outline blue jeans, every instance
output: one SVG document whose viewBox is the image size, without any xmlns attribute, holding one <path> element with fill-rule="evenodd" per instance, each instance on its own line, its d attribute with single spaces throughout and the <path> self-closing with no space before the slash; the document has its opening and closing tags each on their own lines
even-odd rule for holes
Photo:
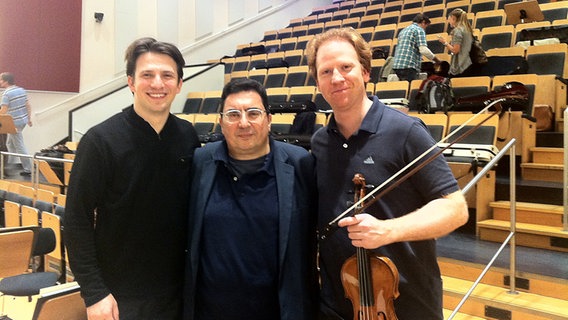
<svg viewBox="0 0 568 320">
<path fill-rule="evenodd" d="M 407 81 L 411 81 L 417 79 L 418 77 L 419 72 L 415 69 L 411 68 L 407 68 L 405 69 L 394 69 L 394 71 L 398 77 L 400 81 L 407 80 Z"/>
<path fill-rule="evenodd" d="M 28 154 L 24 141 L 22 132 L 26 125 L 25 124 L 21 126 L 16 126 L 16 134 L 7 134 L 6 146 L 9 152 L 14 153 L 24 154 Z M 32 162 L 31 158 L 21 157 L 20 156 L 20 160 L 24 171 L 27 172 L 31 172 L 32 166 Z"/>
</svg>

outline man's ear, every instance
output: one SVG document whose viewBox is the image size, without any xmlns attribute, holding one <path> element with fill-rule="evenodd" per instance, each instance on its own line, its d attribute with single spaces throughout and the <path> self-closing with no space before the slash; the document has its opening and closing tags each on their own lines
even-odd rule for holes
<svg viewBox="0 0 568 320">
<path fill-rule="evenodd" d="M 132 76 L 127 76 L 127 83 L 129 87 L 131 92 L 134 93 L 134 80 Z"/>
<path fill-rule="evenodd" d="M 362 74 L 364 82 L 367 83 L 370 81 L 370 71 L 363 69 L 363 76 Z"/>
</svg>

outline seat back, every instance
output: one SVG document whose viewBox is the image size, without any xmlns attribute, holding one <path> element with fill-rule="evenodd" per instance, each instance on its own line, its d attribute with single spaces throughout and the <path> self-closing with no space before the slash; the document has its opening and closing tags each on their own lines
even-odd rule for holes
<svg viewBox="0 0 568 320">
<path fill-rule="evenodd" d="M 409 81 L 393 81 L 391 82 L 380 82 L 376 83 L 375 88 L 375 94 L 379 99 L 402 98 L 406 99 L 408 95 L 409 85 Z"/>
<path fill-rule="evenodd" d="M 24 205 L 22 206 L 21 207 L 21 222 L 22 226 L 39 226 L 40 222 L 39 217 L 39 210 L 33 207 L 27 206 L 28 205 Z"/>
<path fill-rule="evenodd" d="M 435 141 L 439 141 L 446 135 L 447 125 L 448 118 L 446 114 L 441 113 L 431 114 L 423 114 L 419 113 L 417 114 L 411 114 L 414 116 L 422 120 L 429 130 L 432 136 Z"/>
<path fill-rule="evenodd" d="M 466 137 L 462 139 L 459 143 L 472 144 L 495 145 L 497 141 L 497 137 L 499 118 L 494 116 L 484 123 L 476 130 Z M 448 116 L 448 133 L 453 135 L 446 141 L 449 143 L 456 141 L 458 137 L 490 116 L 492 114 L 482 114 L 462 128 L 457 133 L 451 134 L 462 125 L 471 119 L 474 115 L 470 113 L 450 113 Z"/>
<path fill-rule="evenodd" d="M 81 320 L 87 320 L 86 306 L 80 294 L 80 286 L 75 282 L 54 286 L 40 290 L 40 293 L 33 314 L 32 320 L 68 319 Z"/>
<path fill-rule="evenodd" d="M 18 275 L 24 273 L 28 268 L 33 246 L 34 236 L 33 230 L 20 230 L 9 232 L 8 229 L 0 230 L 0 278 Z"/>
<path fill-rule="evenodd" d="M 494 10 L 478 12 L 475 17 L 474 24 L 472 27 L 477 29 L 482 30 L 487 27 L 501 26 L 505 24 L 506 20 L 506 15 L 503 9 Z"/>
<path fill-rule="evenodd" d="M 190 113 L 198 113 L 201 107 L 203 99 L 203 92 L 189 92 L 187 96 L 182 112 L 187 114 Z M 229 74 L 231 73 L 230 71 Z"/>
<path fill-rule="evenodd" d="M 488 27 L 484 28 L 481 32 L 480 41 L 483 48 L 486 51 L 490 49 L 495 48 L 511 47 L 513 41 L 514 27 L 511 25 L 500 26 Z"/>
<path fill-rule="evenodd" d="M 567 60 L 568 52 L 568 45 L 565 43 L 560 43 L 558 44 L 553 44 L 537 46 L 530 46 L 527 50 L 528 73 L 532 73 L 540 75 L 553 74 L 561 78 L 568 78 L 568 64 Z"/>
<path fill-rule="evenodd" d="M 9 200 L 5 200 L 4 203 L 4 220 L 5 218 L 4 225 L 6 227 L 17 227 L 21 226 L 21 213 L 20 204 L 17 202 Z"/>
</svg>

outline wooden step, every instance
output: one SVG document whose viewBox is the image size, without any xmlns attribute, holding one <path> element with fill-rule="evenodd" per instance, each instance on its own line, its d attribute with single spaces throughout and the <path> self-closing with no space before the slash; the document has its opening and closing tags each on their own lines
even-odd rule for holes
<svg viewBox="0 0 568 320">
<path fill-rule="evenodd" d="M 533 147 L 529 149 L 532 153 L 532 163 L 551 164 L 555 164 L 564 165 L 564 152 L 563 148 L 539 147 Z"/>
<path fill-rule="evenodd" d="M 530 180 L 550 181 L 555 182 L 563 182 L 563 165 L 553 164 L 529 163 L 522 163 L 521 166 L 522 175 L 523 179 Z"/>
<path fill-rule="evenodd" d="M 526 223 L 543 225 L 555 227 L 563 227 L 563 216 L 564 210 L 563 206 L 556 205 L 522 202 L 516 202 L 516 221 L 522 223 Z M 497 220 L 510 221 L 510 201 L 496 201 L 489 204 L 493 211 L 493 219 Z"/>
<path fill-rule="evenodd" d="M 568 280 L 564 279 L 518 271 L 517 269 L 516 280 L 516 288 L 520 291 L 568 301 Z M 481 264 L 464 261 L 439 256 L 438 261 L 442 275 L 446 276 L 475 282 L 486 266 Z M 507 289 L 510 285 L 510 274 L 508 269 L 492 266 L 481 280 L 481 283 Z"/>
<path fill-rule="evenodd" d="M 483 320 L 486 318 L 478 317 L 458 312 L 453 318 L 453 320 Z M 448 319 L 451 314 L 452 314 L 453 310 L 443 309 L 443 315 L 444 319 Z"/>
<path fill-rule="evenodd" d="M 555 319 L 568 319 L 568 301 L 561 299 L 552 298 L 519 291 L 515 293 L 509 293 L 509 289 L 506 289 L 485 284 L 479 283 L 468 299 L 460 309 L 460 312 L 480 317 L 489 318 L 518 320 Z M 444 296 L 443 307 L 446 309 L 454 310 L 474 282 L 466 280 L 450 277 L 442 276 L 444 284 Z"/>
<path fill-rule="evenodd" d="M 516 243 L 521 246 L 559 251 L 564 252 L 568 252 L 568 232 L 562 231 L 562 228 L 526 223 L 516 223 Z M 506 221 L 490 219 L 477 222 L 480 240 L 484 240 L 502 243 L 510 233 L 510 222 Z"/>
</svg>

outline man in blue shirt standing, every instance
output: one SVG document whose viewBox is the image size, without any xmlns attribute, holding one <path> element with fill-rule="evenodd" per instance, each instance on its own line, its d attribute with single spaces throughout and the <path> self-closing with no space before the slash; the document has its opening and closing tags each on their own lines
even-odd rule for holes
<svg viewBox="0 0 568 320">
<path fill-rule="evenodd" d="M 26 125 L 32 126 L 31 115 L 31 107 L 27 95 L 26 90 L 16 85 L 13 74 L 5 72 L 0 75 L 0 87 L 5 89 L 0 104 L 0 114 L 8 114 L 12 116 L 16 129 L 16 133 L 9 133 L 7 136 L 6 144 L 8 152 L 23 154 L 28 154 L 24 141 L 22 132 Z M 23 157 L 19 157 L 24 170 L 19 175 L 26 176 L 31 176 L 32 163 L 31 158 Z"/>
<path fill-rule="evenodd" d="M 421 69 L 422 55 L 438 64 L 440 63 L 440 60 L 429 50 L 427 46 L 425 30 L 430 23 L 430 19 L 421 13 L 415 16 L 412 24 L 402 30 L 399 35 L 397 45 L 394 56 L 393 69 L 400 80 L 404 80 L 411 81 L 417 79 Z"/>
<path fill-rule="evenodd" d="M 319 244 L 319 262 L 321 281 L 321 320 L 360 319 L 361 315 L 355 311 L 368 310 L 358 304 L 347 299 L 343 285 L 345 278 L 352 288 L 358 286 L 359 279 L 343 272 L 344 263 L 354 255 L 359 247 L 369 250 L 369 255 L 389 257 L 398 270 L 400 296 L 393 302 L 398 320 L 442 320 L 442 282 L 436 256 L 435 239 L 447 234 L 468 221 L 467 204 L 451 171 L 443 156 L 438 155 L 415 174 L 365 209 L 364 213 L 339 217 L 353 204 L 355 187 L 353 180 L 356 173 L 364 176 L 368 185 L 379 186 L 406 166 L 417 167 L 411 162 L 436 144 L 420 120 L 386 106 L 376 96 L 368 97 L 365 84 L 370 81 L 371 59 L 371 47 L 353 28 L 329 29 L 311 39 L 307 46 L 308 65 L 320 91 L 334 111 L 327 125 L 312 136 L 311 151 L 315 158 L 318 193 L 318 226 L 325 238 Z M 325 230 L 334 220 L 339 220 L 334 233 L 324 234 Z M 380 297 L 388 300 L 388 293 Z"/>
</svg>

